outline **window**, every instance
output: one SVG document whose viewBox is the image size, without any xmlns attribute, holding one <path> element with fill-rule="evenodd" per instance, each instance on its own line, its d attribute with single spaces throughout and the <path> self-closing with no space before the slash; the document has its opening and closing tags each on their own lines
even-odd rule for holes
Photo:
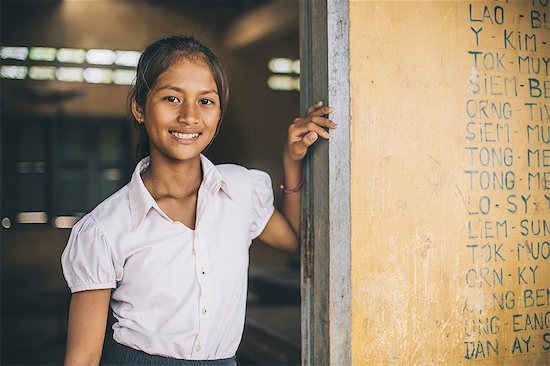
<svg viewBox="0 0 550 366">
<path fill-rule="evenodd" d="M 72 226 L 78 217 L 89 211 L 104 199 L 128 182 L 131 171 L 132 163 L 129 124 L 124 120 L 63 119 L 59 120 L 36 117 L 9 116 L 4 120 L 2 135 L 2 173 L 14 179 L 5 179 L 6 184 L 2 188 L 3 201 L 2 216 L 6 225 L 12 226 L 20 224 L 42 224 L 47 223 L 59 228 Z"/>
</svg>

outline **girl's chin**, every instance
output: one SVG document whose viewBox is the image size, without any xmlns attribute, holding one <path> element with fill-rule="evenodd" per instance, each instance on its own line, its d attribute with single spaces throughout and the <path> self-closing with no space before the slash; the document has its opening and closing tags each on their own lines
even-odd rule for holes
<svg viewBox="0 0 550 366">
<path fill-rule="evenodd" d="M 174 161 L 190 161 L 196 159 L 200 159 L 200 155 L 203 149 L 193 148 L 184 148 L 186 149 L 179 148 L 179 149 L 151 150 L 151 159 L 158 159 Z"/>
<path fill-rule="evenodd" d="M 199 137 L 190 141 L 186 141 L 180 142 L 180 140 L 173 137 L 166 141 L 165 141 L 160 145 L 150 144 L 151 157 L 153 158 L 156 156 L 170 160 L 179 160 L 183 161 L 192 160 L 200 157 L 200 155 L 206 148 L 208 146 L 205 142 L 204 135 L 200 135 Z"/>
</svg>

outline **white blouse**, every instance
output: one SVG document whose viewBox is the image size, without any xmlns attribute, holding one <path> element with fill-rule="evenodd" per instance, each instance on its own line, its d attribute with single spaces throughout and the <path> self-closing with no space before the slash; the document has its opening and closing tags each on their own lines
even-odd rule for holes
<svg viewBox="0 0 550 366">
<path fill-rule="evenodd" d="M 116 321 L 113 327 L 115 341 L 150 354 L 190 360 L 228 358 L 234 356 L 240 342 L 244 326 L 247 289 L 248 258 L 250 242 L 262 232 L 274 210 L 271 178 L 264 172 L 229 164 L 215 166 L 205 157 L 201 155 L 203 179 L 198 192 L 196 228 L 192 230 L 178 221 L 173 221 L 161 210 L 144 185 L 140 175 L 149 164 L 149 157 L 139 162 L 129 183 L 100 204 L 73 227 L 68 243 L 62 255 L 63 274 L 72 292 L 96 289 L 113 288 L 111 304 Z"/>
</svg>

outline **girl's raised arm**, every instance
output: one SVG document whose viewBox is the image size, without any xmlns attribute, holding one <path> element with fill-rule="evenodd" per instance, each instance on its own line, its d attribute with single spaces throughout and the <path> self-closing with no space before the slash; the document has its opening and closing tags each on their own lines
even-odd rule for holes
<svg viewBox="0 0 550 366">
<path fill-rule="evenodd" d="M 300 190 L 303 180 L 302 161 L 311 145 L 315 143 L 320 136 L 328 140 L 329 134 L 324 127 L 333 129 L 338 126 L 325 116 L 332 112 L 332 108 L 323 105 L 322 100 L 308 108 L 306 117 L 295 119 L 288 129 L 288 136 L 283 155 L 283 168 L 284 172 L 283 179 L 283 214 L 276 210 L 260 235 L 259 239 L 269 245 L 288 252 L 294 252 L 298 250 L 300 226 Z"/>
<path fill-rule="evenodd" d="M 111 289 L 101 289 L 99 290 L 90 290 L 74 293 L 71 298 L 68 326 L 67 348 L 64 363 L 66 366 L 79 365 L 99 365 L 100 361 L 106 328 Z"/>
</svg>

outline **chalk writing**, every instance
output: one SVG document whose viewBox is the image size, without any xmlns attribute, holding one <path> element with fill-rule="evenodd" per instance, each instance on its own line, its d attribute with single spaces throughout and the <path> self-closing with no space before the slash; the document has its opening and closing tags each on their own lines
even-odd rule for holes
<svg viewBox="0 0 550 366">
<path fill-rule="evenodd" d="M 463 196 L 467 215 L 465 231 L 463 281 L 465 292 L 462 309 L 464 317 L 462 330 L 464 359 L 471 361 L 506 356 L 516 356 L 550 351 L 550 292 L 548 274 L 550 255 L 550 101 L 550 31 L 550 14 L 547 0 L 498 0 L 482 2 L 474 1 L 464 5 L 465 23 L 464 33 L 468 38 L 469 48 L 464 50 L 464 57 L 470 65 L 465 79 L 464 127 L 463 174 L 468 192 Z"/>
</svg>

